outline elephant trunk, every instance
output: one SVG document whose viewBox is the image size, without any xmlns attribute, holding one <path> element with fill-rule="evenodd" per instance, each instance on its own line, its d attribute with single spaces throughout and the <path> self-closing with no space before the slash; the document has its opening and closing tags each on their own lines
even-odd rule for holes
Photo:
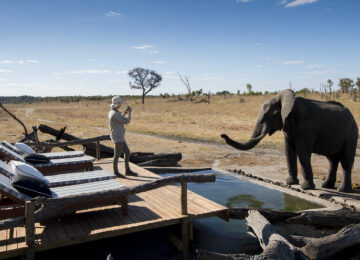
<svg viewBox="0 0 360 260">
<path fill-rule="evenodd" d="M 255 128 L 251 138 L 245 143 L 240 143 L 233 140 L 226 135 L 222 135 L 222 136 L 225 140 L 227 144 L 237 149 L 242 150 L 247 150 L 251 149 L 257 145 L 266 135 L 268 133 L 267 129 L 265 125 L 258 122 Z"/>
</svg>

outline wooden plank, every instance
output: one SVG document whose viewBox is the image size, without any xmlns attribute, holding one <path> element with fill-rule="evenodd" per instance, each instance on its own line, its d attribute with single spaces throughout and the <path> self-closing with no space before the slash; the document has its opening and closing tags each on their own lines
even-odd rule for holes
<svg viewBox="0 0 360 260">
<path fill-rule="evenodd" d="M 17 229 L 15 228 L 10 228 L 12 229 L 7 229 L 11 232 L 7 232 L 7 251 L 9 251 L 17 249 Z"/>
</svg>

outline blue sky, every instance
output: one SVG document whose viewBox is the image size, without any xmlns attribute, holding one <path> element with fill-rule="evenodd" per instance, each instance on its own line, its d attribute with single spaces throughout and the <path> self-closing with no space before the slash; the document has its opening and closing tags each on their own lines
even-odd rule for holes
<svg viewBox="0 0 360 260">
<path fill-rule="evenodd" d="M 360 1 L 356 0 L 118 0 L 22 0 L 0 0 L 0 96 L 33 95 L 39 96 L 80 95 L 139 94 L 139 90 L 130 90 L 127 71 L 138 66 L 155 70 L 163 76 L 163 83 L 151 93 L 184 93 L 185 89 L 178 77 L 180 73 L 188 76 L 193 88 L 214 92 L 224 90 L 235 91 L 245 91 L 247 83 L 251 83 L 256 91 L 272 91 L 288 88 L 290 81 L 295 89 L 307 88 L 316 89 L 329 78 L 337 84 L 340 77 L 360 78 L 360 15 Z"/>
</svg>

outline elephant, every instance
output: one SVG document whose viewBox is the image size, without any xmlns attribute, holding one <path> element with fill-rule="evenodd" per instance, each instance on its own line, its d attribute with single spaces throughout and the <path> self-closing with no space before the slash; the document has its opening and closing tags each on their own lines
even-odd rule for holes
<svg viewBox="0 0 360 260">
<path fill-rule="evenodd" d="M 292 90 L 288 89 L 279 92 L 276 96 L 263 104 L 260 110 L 257 122 L 251 138 L 246 143 L 240 143 L 233 140 L 225 134 L 220 135 L 225 140 L 228 145 L 240 150 L 248 150 L 255 147 L 268 133 L 270 137 L 275 131 L 283 130 L 285 141 L 285 151 L 289 176 L 287 179 L 287 185 L 300 184 L 297 175 L 297 158 L 299 158 L 304 180 L 300 187 L 305 190 L 315 188 L 311 163 L 311 154 L 313 153 L 325 156 L 329 160 L 330 166 L 326 180 L 322 184 L 323 188 L 335 188 L 337 168 L 340 161 L 343 171 L 342 181 L 337 190 L 341 192 L 352 192 L 351 173 L 357 146 L 358 134 L 358 128 L 354 118 L 351 112 L 339 102 L 333 101 L 323 102 L 296 96 Z"/>
</svg>

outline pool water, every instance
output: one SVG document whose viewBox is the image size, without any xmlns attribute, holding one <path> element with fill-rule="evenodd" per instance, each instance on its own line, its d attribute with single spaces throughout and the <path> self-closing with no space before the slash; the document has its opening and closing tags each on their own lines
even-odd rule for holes
<svg viewBox="0 0 360 260">
<path fill-rule="evenodd" d="M 203 183 L 199 184 L 193 183 L 188 183 L 188 189 L 209 199 L 227 207 L 249 207 L 270 209 L 284 211 L 296 211 L 323 207 L 318 204 L 275 190 L 242 180 L 230 174 L 226 174 L 214 171 L 199 171 L 194 174 L 216 173 L 216 183 Z M 226 252 L 236 251 L 236 244 L 238 239 L 243 239 L 247 228 L 245 220 L 236 220 L 232 219 L 228 222 L 216 217 L 194 221 L 194 232 L 201 234 L 200 239 L 200 248 L 205 248 L 209 250 L 214 250 Z M 174 174 L 163 174 L 160 176 L 169 176 Z"/>
</svg>

